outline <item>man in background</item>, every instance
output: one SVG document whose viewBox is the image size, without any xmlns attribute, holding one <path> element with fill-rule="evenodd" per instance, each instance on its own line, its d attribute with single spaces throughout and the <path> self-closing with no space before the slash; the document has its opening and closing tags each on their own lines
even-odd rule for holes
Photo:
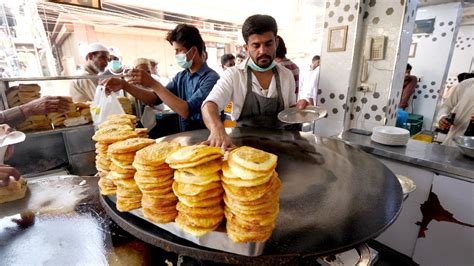
<svg viewBox="0 0 474 266">
<path fill-rule="evenodd" d="M 404 82 L 403 86 L 402 93 L 399 105 L 399 108 L 403 109 L 403 110 L 408 107 L 409 103 L 409 101 L 415 90 L 417 83 L 417 77 L 412 75 L 411 74 L 412 66 L 409 64 L 407 64 L 407 69 L 406 67 Z"/>
<path fill-rule="evenodd" d="M 295 94 L 298 95 L 299 89 L 299 75 L 300 71 L 298 66 L 293 62 L 290 59 L 286 58 L 287 50 L 285 43 L 281 36 L 277 36 L 278 41 L 279 39 L 278 46 L 276 52 L 275 62 L 279 63 L 291 71 L 294 77 L 295 81 L 296 88 L 295 89 Z"/>
<path fill-rule="evenodd" d="M 155 80 L 146 70 L 135 68 L 130 72 L 131 78 L 128 83 L 119 79 L 109 79 L 104 82 L 107 92 L 116 91 L 123 89 L 125 90 L 146 104 L 151 105 L 158 105 L 163 103 L 180 116 L 179 127 L 179 132 L 205 128 L 201 113 L 201 105 L 219 78 L 219 75 L 206 64 L 205 60 L 205 45 L 198 29 L 194 26 L 186 24 L 179 24 L 172 31 L 168 32 L 167 41 L 174 47 L 176 63 L 185 70 L 179 72 L 166 86 Z M 148 89 L 144 89 L 135 85 L 142 85 Z"/>
<path fill-rule="evenodd" d="M 230 54 L 225 54 L 221 56 L 221 65 L 223 70 L 225 71 L 227 68 L 235 66 L 235 59 L 234 55 Z"/>
<path fill-rule="evenodd" d="M 317 92 L 319 87 L 320 61 L 320 55 L 315 55 L 312 59 L 309 70 L 301 77 L 300 82 L 300 91 L 298 95 L 297 107 L 300 109 L 304 109 L 308 105 L 316 105 Z"/>
<path fill-rule="evenodd" d="M 109 54 L 107 67 L 105 71 L 104 71 L 102 75 L 119 75 L 123 74 L 124 70 L 124 66 L 122 64 L 122 57 L 119 49 L 115 47 L 109 47 L 108 50 Z"/>
<path fill-rule="evenodd" d="M 107 66 L 109 58 L 109 53 L 107 48 L 103 45 L 99 43 L 91 43 L 87 48 L 86 57 L 85 55 L 86 63 L 84 69 L 79 75 L 87 76 L 88 75 L 94 76 L 105 70 Z M 96 88 L 98 84 L 98 79 L 77 79 L 72 82 L 70 89 L 70 94 L 74 102 L 80 102 L 93 101 L 95 94 Z"/>
<path fill-rule="evenodd" d="M 464 135 L 469 125 L 474 119 L 474 79 L 468 79 L 458 84 L 456 89 L 447 99 L 442 105 L 438 113 L 438 127 L 443 130 L 449 129 L 448 135 L 442 144 L 445 145 L 454 146 L 453 138 L 460 135 Z M 455 113 L 454 121 L 450 121 L 447 117 L 451 116 Z"/>
<path fill-rule="evenodd" d="M 246 55 L 242 53 L 238 53 L 236 56 L 236 65 L 238 65 L 242 63 L 244 60 L 245 62 L 246 56 Z"/>
</svg>

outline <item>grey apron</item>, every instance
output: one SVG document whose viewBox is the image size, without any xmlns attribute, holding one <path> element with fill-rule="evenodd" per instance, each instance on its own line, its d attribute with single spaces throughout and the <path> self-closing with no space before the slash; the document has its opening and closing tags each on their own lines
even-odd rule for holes
<svg viewBox="0 0 474 266">
<path fill-rule="evenodd" d="M 237 126 L 244 127 L 259 127 L 275 129 L 300 130 L 301 126 L 300 124 L 290 125 L 283 123 L 277 119 L 278 113 L 284 109 L 284 103 L 282 95 L 280 77 L 276 67 L 273 68 L 273 74 L 275 75 L 276 87 L 278 95 L 277 98 L 268 98 L 257 94 L 252 91 L 252 73 L 249 67 L 247 69 L 247 81 L 246 96 L 239 119 L 237 121 Z"/>
</svg>

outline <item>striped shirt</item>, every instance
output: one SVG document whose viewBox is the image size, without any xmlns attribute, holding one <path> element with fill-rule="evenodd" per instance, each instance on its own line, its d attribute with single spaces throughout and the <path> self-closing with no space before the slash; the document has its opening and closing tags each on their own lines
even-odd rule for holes
<svg viewBox="0 0 474 266">
<path fill-rule="evenodd" d="M 289 59 L 283 59 L 280 63 L 281 65 L 285 67 L 291 71 L 294 77 L 295 81 L 296 88 L 295 89 L 295 94 L 298 94 L 299 88 L 299 75 L 300 71 L 298 66 L 293 62 Z"/>
</svg>

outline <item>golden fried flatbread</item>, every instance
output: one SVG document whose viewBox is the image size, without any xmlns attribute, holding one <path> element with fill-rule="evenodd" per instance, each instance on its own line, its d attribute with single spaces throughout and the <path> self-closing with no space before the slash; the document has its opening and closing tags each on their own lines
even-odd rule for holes
<svg viewBox="0 0 474 266">
<path fill-rule="evenodd" d="M 275 171 L 270 172 L 265 175 L 258 177 L 250 179 L 244 179 L 240 178 L 233 173 L 228 166 L 226 162 L 223 164 L 221 180 L 225 183 L 231 185 L 241 187 L 246 187 L 257 186 L 265 183 L 269 181 L 273 175 L 274 175 Z"/>
<path fill-rule="evenodd" d="M 170 167 L 174 169 L 178 169 L 189 168 L 195 167 L 210 161 L 222 158 L 222 155 L 218 154 L 214 155 L 211 155 L 207 157 L 205 157 L 197 161 L 189 163 L 173 164 L 169 164 L 169 168 Z"/>
<path fill-rule="evenodd" d="M 274 177 L 272 183 L 272 185 L 269 191 L 260 198 L 252 200 L 247 199 L 249 198 L 241 197 L 234 197 L 234 195 L 226 192 L 226 196 L 229 200 L 233 201 L 238 202 L 239 205 L 244 206 L 251 206 L 260 205 L 267 202 L 273 201 L 279 197 L 279 193 L 281 189 L 281 182 L 279 178 L 278 177 Z"/>
<path fill-rule="evenodd" d="M 229 163 L 234 162 L 239 165 L 248 169 L 255 171 L 261 171 L 266 172 L 270 171 L 276 167 L 278 157 L 275 155 L 261 150 L 246 146 L 243 146 L 233 150 L 229 154 Z"/>
<path fill-rule="evenodd" d="M 179 213 L 178 215 L 175 220 L 175 221 L 182 230 L 193 235 L 197 236 L 201 236 L 211 231 L 215 230 L 218 226 L 219 224 L 213 227 L 207 228 L 191 226 L 187 225 L 186 222 L 182 216 L 180 218 Z"/>
<path fill-rule="evenodd" d="M 143 211 L 144 217 L 152 222 L 160 224 L 164 223 L 168 223 L 174 221 L 179 212 L 176 211 L 169 212 L 167 213 L 163 213 L 157 214 L 151 210 L 147 208 L 143 208 Z"/>
<path fill-rule="evenodd" d="M 141 207 L 141 201 L 136 202 L 132 202 L 118 198 L 116 203 L 116 207 L 118 211 L 123 212 L 128 212 L 132 210 L 137 209 Z"/>
<path fill-rule="evenodd" d="M 174 142 L 167 142 L 163 141 L 163 142 L 153 144 L 137 152 L 137 163 L 154 166 L 158 166 L 164 164 L 167 157 L 174 152 L 178 150 L 182 146 L 178 143 Z"/>
<path fill-rule="evenodd" d="M 135 156 L 135 152 L 132 152 L 128 153 L 108 153 L 107 156 L 112 159 L 112 158 L 118 161 L 131 164 L 134 160 Z"/>
<path fill-rule="evenodd" d="M 110 159 L 112 163 L 113 164 L 114 164 L 118 167 L 125 169 L 130 169 L 135 170 L 135 169 L 132 165 L 131 163 L 123 162 L 113 159 Z"/>
<path fill-rule="evenodd" d="M 222 185 L 227 195 L 228 195 L 233 198 L 238 199 L 243 199 L 249 201 L 255 200 L 260 198 L 264 196 L 267 192 L 269 192 L 272 187 L 273 180 L 278 176 L 275 172 L 272 179 L 265 183 L 257 186 L 249 187 L 239 187 L 231 185 L 224 183 Z"/>
<path fill-rule="evenodd" d="M 146 193 L 144 195 L 143 193 L 142 201 L 143 201 L 147 202 L 147 206 L 151 206 L 151 203 L 155 208 L 159 208 L 172 206 L 176 206 L 178 199 L 173 193 L 166 194 L 166 197 L 157 197 L 153 195 Z"/>
<path fill-rule="evenodd" d="M 133 131 L 132 131 L 130 127 L 125 127 L 125 129 L 122 125 L 121 127 L 114 127 L 106 128 L 106 130 L 102 131 L 97 131 L 93 137 L 91 138 L 95 141 L 104 143 L 108 144 L 112 143 L 130 138 L 135 138 L 138 134 Z"/>
<path fill-rule="evenodd" d="M 127 125 L 133 128 L 134 128 L 134 123 L 128 119 L 124 118 L 119 118 L 117 119 L 107 120 L 98 125 L 98 129 L 102 129 L 110 126 L 123 125 Z"/>
<path fill-rule="evenodd" d="M 195 202 L 200 201 L 222 195 L 224 191 L 222 187 L 220 185 L 212 189 L 204 191 L 198 194 L 190 196 L 182 193 L 178 190 L 178 183 L 175 181 L 172 186 L 173 188 L 173 192 L 181 199 L 185 199 L 189 201 L 193 201 Z"/>
<path fill-rule="evenodd" d="M 134 178 L 137 183 L 150 184 L 156 185 L 157 187 L 162 188 L 166 187 L 167 185 L 172 186 L 173 180 L 173 174 L 167 175 L 169 176 L 158 177 L 142 176 L 139 172 L 135 173 Z"/>
<path fill-rule="evenodd" d="M 205 207 L 191 207 L 187 206 L 181 202 L 177 202 L 176 209 L 180 212 L 188 214 L 193 216 L 194 217 L 204 218 L 215 215 L 220 215 L 224 214 L 224 209 L 221 204 Z"/>
<path fill-rule="evenodd" d="M 190 173 L 178 170 L 174 174 L 174 178 L 177 182 L 185 184 L 190 184 L 203 186 L 211 183 L 220 181 L 220 175 L 216 172 L 213 173 L 208 175 L 202 176 L 197 176 Z"/>
<path fill-rule="evenodd" d="M 207 191 L 218 188 L 222 187 L 220 182 L 212 182 L 208 184 L 204 185 L 198 185 L 182 183 L 175 181 L 175 185 L 173 185 L 173 186 L 179 194 L 190 196 L 194 196 Z"/>
<path fill-rule="evenodd" d="M 155 140 L 150 139 L 138 138 L 130 138 L 125 140 L 114 143 L 109 146 L 108 151 L 109 154 L 114 154 L 127 153 L 134 152 L 146 147 L 155 143 Z"/>
<path fill-rule="evenodd" d="M 250 215 L 251 216 L 245 215 L 241 215 L 230 209 L 226 206 L 224 209 L 224 214 L 225 212 L 226 217 L 231 217 L 229 216 L 233 215 L 238 223 L 239 224 L 244 225 L 248 227 L 257 226 L 269 226 L 274 224 L 276 219 L 278 216 L 279 211 L 273 214 L 267 215 L 254 216 Z"/>
<path fill-rule="evenodd" d="M 196 201 L 192 199 L 185 197 L 179 197 L 179 201 L 183 203 L 185 205 L 189 207 L 201 207 L 201 208 L 213 206 L 218 205 L 222 203 L 222 195 L 221 195 L 210 198 L 207 198 L 202 200 Z"/>
<path fill-rule="evenodd" d="M 181 216 L 181 222 L 189 226 L 196 227 L 208 228 L 218 226 L 222 221 L 224 217 L 224 213 L 220 214 L 211 216 L 205 218 L 195 217 L 189 214 L 187 214 L 183 212 L 178 212 L 178 216 Z"/>
<path fill-rule="evenodd" d="M 222 161 L 219 159 L 210 161 L 207 162 L 193 167 L 187 168 L 182 168 L 180 169 L 181 171 L 190 173 L 196 176 L 204 176 L 212 174 L 217 172 L 221 169 L 222 165 Z"/>
<path fill-rule="evenodd" d="M 175 170 L 171 168 L 166 164 L 162 164 L 158 166 L 154 166 L 141 163 L 140 163 L 136 158 L 132 164 L 135 169 L 146 172 L 161 171 L 173 171 Z"/>
<path fill-rule="evenodd" d="M 221 149 L 217 147 L 212 147 L 205 145 L 193 145 L 191 146 L 187 146 L 180 149 L 169 155 L 166 159 L 166 163 L 171 164 L 185 164 L 199 161 L 204 158 L 215 155 L 223 156 L 223 153 Z"/>
<path fill-rule="evenodd" d="M 237 164 L 234 162 L 229 160 L 227 166 L 228 164 L 228 170 L 230 171 L 226 171 L 227 176 L 228 175 L 232 175 L 232 174 L 242 179 L 249 180 L 257 179 L 267 175 L 275 171 L 272 169 L 269 171 L 264 172 L 262 171 L 256 171 L 248 169 L 242 166 Z"/>
</svg>

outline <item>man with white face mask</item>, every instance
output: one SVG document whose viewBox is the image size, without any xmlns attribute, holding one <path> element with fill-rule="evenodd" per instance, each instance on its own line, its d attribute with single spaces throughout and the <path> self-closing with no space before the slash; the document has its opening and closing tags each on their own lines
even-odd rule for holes
<svg viewBox="0 0 474 266">
<path fill-rule="evenodd" d="M 97 75 L 105 70 L 107 66 L 109 59 L 109 53 L 106 47 L 99 43 L 92 43 L 87 47 L 86 56 L 85 54 L 86 63 L 84 66 L 84 70 L 78 75 Z M 94 99 L 96 88 L 98 84 L 98 79 L 79 79 L 73 81 L 70 88 L 70 94 L 74 102 L 82 102 L 91 101 Z"/>
<path fill-rule="evenodd" d="M 139 84 L 153 90 L 151 91 L 144 90 L 138 88 L 132 92 L 129 87 L 127 90 L 143 102 L 150 105 L 156 105 L 164 103 L 180 116 L 179 131 L 186 131 L 205 128 L 201 113 L 201 104 L 210 92 L 212 88 L 219 78 L 219 75 L 206 64 L 203 58 L 204 43 L 198 29 L 191 25 L 183 24 L 179 24 L 176 28 L 168 33 L 167 39 L 173 47 L 175 51 L 176 63 L 185 70 L 180 72 L 165 86 L 151 77 L 151 74 L 143 70 L 133 69 L 130 74 L 131 76 L 130 84 Z M 122 82 L 118 83 L 115 79 L 110 79 L 104 83 L 107 91 L 116 91 L 128 86 Z"/>
</svg>

